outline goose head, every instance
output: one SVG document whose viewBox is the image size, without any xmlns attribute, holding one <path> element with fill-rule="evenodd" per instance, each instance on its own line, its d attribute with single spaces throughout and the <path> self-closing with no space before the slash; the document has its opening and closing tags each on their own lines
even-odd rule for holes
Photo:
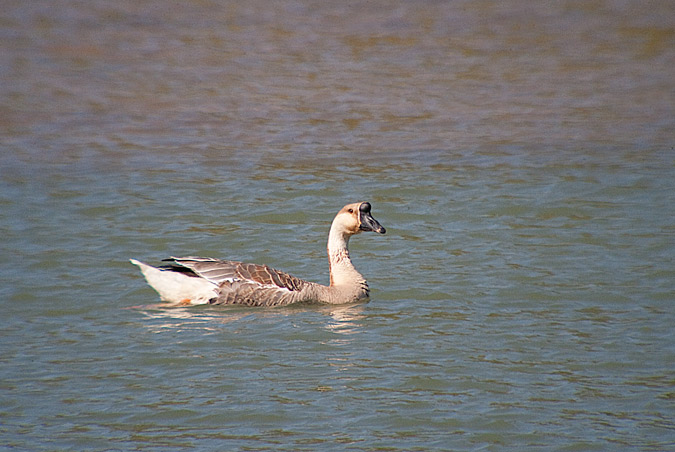
<svg viewBox="0 0 675 452">
<path fill-rule="evenodd" d="M 386 229 L 380 225 L 378 221 L 374 219 L 371 213 L 371 206 L 369 202 L 358 202 L 344 206 L 337 214 L 333 222 L 333 227 L 336 228 L 345 235 L 349 236 L 363 232 L 371 231 L 381 234 L 386 234 Z"/>
</svg>

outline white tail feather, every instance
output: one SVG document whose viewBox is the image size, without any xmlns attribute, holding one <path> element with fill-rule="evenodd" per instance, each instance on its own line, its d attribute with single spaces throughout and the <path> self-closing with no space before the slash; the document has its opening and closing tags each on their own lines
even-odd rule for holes
<svg viewBox="0 0 675 452">
<path fill-rule="evenodd" d="M 130 259 L 131 263 L 138 266 L 143 274 L 149 285 L 157 291 L 163 301 L 174 303 L 189 304 L 206 304 L 213 298 L 217 296 L 217 291 L 218 287 L 214 284 L 202 278 L 188 276 L 182 273 L 172 271 L 168 271 L 156 268 L 134 259 Z"/>
</svg>

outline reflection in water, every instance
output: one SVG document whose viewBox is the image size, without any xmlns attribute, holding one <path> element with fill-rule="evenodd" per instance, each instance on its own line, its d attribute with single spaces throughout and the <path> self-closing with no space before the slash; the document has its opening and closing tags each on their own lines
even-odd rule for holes
<svg viewBox="0 0 675 452">
<path fill-rule="evenodd" d="M 363 313 L 364 309 L 364 305 L 358 305 L 334 306 L 322 306 L 318 311 L 331 316 L 334 322 L 325 324 L 325 328 L 333 332 L 347 335 L 357 333 L 361 328 L 359 321 L 363 320 L 365 316 Z"/>
<path fill-rule="evenodd" d="M 217 331 L 213 321 L 217 318 L 202 310 L 192 309 L 189 307 L 171 305 L 164 303 L 136 306 L 128 309 L 137 309 L 143 313 L 148 319 L 156 320 L 160 323 L 147 323 L 147 327 L 152 331 L 157 332 L 167 329 L 202 329 L 208 331 Z"/>
<path fill-rule="evenodd" d="M 153 304 L 135 306 L 125 309 L 133 309 L 141 311 L 147 318 L 164 322 L 148 324 L 148 328 L 157 331 L 167 329 L 202 329 L 208 331 L 218 331 L 217 324 L 221 325 L 233 323 L 247 317 L 254 316 L 258 318 L 273 318 L 294 316 L 309 313 L 319 313 L 332 319 L 324 322 L 323 326 L 328 331 L 344 335 L 357 333 L 361 328 L 359 321 L 365 318 L 363 313 L 364 305 L 345 305 L 336 306 L 304 304 L 279 308 L 243 308 L 236 306 L 219 307 L 199 306 L 178 306 L 174 304 L 157 303 Z M 330 342 L 344 343 L 346 339 L 334 340 Z"/>
</svg>

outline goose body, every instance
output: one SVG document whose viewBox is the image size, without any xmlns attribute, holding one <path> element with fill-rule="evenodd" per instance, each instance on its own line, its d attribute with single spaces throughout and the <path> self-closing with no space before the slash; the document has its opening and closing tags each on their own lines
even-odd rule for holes
<svg viewBox="0 0 675 452">
<path fill-rule="evenodd" d="M 353 303 L 368 300 L 369 288 L 365 279 L 354 267 L 349 256 L 348 243 L 351 236 L 366 231 L 383 234 L 387 231 L 371 216 L 371 205 L 367 201 L 345 205 L 333 220 L 329 234 L 327 247 L 330 270 L 330 285 L 326 286 L 297 278 L 287 273 L 263 265 L 200 257 L 173 257 L 163 260 L 169 264 L 158 267 L 154 267 L 134 259 L 129 260 L 140 268 L 147 281 L 159 294 L 163 301 L 184 305 L 201 304 L 235 304 L 251 306 L 278 306 L 301 302 L 315 302 L 333 304 Z"/>
</svg>

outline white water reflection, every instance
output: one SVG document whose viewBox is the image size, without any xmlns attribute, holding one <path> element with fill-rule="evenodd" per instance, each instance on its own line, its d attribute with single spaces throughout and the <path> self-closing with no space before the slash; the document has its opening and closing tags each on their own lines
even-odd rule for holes
<svg viewBox="0 0 675 452">
<path fill-rule="evenodd" d="M 314 313 L 331 318 L 323 323 L 323 327 L 330 332 L 345 335 L 358 333 L 361 329 L 360 321 L 365 318 L 363 305 L 329 306 L 325 305 L 307 304 L 277 308 L 244 308 L 236 306 L 220 306 L 216 307 L 202 306 L 178 306 L 165 303 L 150 304 L 134 306 L 126 309 L 133 309 L 142 312 L 145 317 L 156 322 L 146 322 L 146 327 L 157 332 L 168 329 L 201 329 L 212 332 L 219 331 L 222 325 L 233 324 L 247 317 L 268 318 L 291 317 Z M 345 341 L 345 339 L 335 339 L 334 341 Z"/>
<path fill-rule="evenodd" d="M 144 326 L 154 332 L 158 332 L 169 329 L 202 329 L 206 331 L 216 332 L 218 328 L 214 325 L 215 316 L 209 314 L 190 307 L 181 307 L 158 303 L 159 304 L 155 304 L 136 306 L 129 309 L 138 309 L 147 318 L 156 322 L 146 322 Z"/>
<path fill-rule="evenodd" d="M 325 328 L 332 332 L 347 335 L 358 333 L 362 329 L 361 322 L 365 317 L 364 313 L 365 307 L 364 305 L 349 305 L 345 306 L 323 306 L 317 311 L 332 317 L 332 322 L 326 323 Z"/>
</svg>

